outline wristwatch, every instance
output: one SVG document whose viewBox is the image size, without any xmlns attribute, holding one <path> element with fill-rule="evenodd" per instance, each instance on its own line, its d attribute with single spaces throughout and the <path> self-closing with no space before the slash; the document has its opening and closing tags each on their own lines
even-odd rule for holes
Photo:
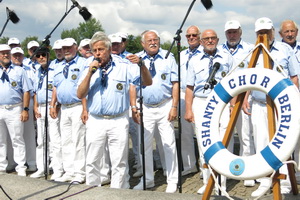
<svg viewBox="0 0 300 200">
<path fill-rule="evenodd" d="M 29 108 L 28 107 L 24 107 L 23 110 L 28 111 L 29 111 Z"/>
</svg>

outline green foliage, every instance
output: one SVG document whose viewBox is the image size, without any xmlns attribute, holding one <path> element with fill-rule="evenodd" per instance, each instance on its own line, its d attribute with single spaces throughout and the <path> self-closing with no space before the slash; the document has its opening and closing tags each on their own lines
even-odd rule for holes
<svg viewBox="0 0 300 200">
<path fill-rule="evenodd" d="M 104 33 L 104 30 L 99 20 L 94 19 L 96 18 L 92 18 L 86 22 L 81 23 L 80 22 L 78 27 L 74 29 L 67 30 L 63 30 L 61 34 L 61 38 L 63 39 L 64 38 L 70 37 L 74 38 L 77 42 L 79 44 L 82 39 L 87 38 L 91 38 L 95 32 L 99 31 L 103 31 Z"/>
<path fill-rule="evenodd" d="M 138 36 L 136 37 L 132 35 L 129 35 L 127 41 L 127 45 L 126 50 L 129 52 L 134 53 L 132 54 L 139 52 L 143 50 L 143 48 L 140 41 L 141 41 L 141 36 Z"/>
<path fill-rule="evenodd" d="M 0 40 L 0 44 L 7 44 L 7 43 L 9 39 L 9 37 L 1 37 Z"/>
</svg>

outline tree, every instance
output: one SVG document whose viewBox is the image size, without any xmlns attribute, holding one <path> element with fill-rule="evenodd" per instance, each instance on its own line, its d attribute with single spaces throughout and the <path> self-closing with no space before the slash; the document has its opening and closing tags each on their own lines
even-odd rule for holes
<svg viewBox="0 0 300 200">
<path fill-rule="evenodd" d="M 1 37 L 0 40 L 0 44 L 7 44 L 7 43 L 9 39 L 9 37 Z"/>
<path fill-rule="evenodd" d="M 94 19 L 96 18 L 92 18 L 86 22 L 80 23 L 79 22 L 79 27 L 75 28 L 76 29 L 64 30 L 62 31 L 61 36 L 62 40 L 64 38 L 70 37 L 74 38 L 77 42 L 78 44 L 82 39 L 87 38 L 91 38 L 95 32 L 99 31 L 103 31 L 104 33 L 104 30 L 99 20 Z"/>
</svg>

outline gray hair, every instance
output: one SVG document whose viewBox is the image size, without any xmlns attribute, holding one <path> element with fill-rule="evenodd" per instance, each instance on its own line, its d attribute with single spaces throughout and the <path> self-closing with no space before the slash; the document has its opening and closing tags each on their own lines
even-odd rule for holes
<svg viewBox="0 0 300 200">
<path fill-rule="evenodd" d="M 104 32 L 99 31 L 95 33 L 92 37 L 90 43 L 90 47 L 92 50 L 92 45 L 95 43 L 99 41 L 103 41 L 104 42 L 106 47 L 109 49 L 111 49 L 112 44 L 111 43 L 110 39 L 108 37 Z"/>
<path fill-rule="evenodd" d="M 141 34 L 141 40 L 144 44 L 145 40 L 144 42 L 145 36 L 145 34 L 151 32 L 155 33 L 159 39 L 160 37 L 157 31 L 155 30 L 147 30 L 145 31 Z"/>
<path fill-rule="evenodd" d="M 279 32 L 281 33 L 283 28 L 283 24 L 288 22 L 293 24 L 295 26 L 296 30 L 298 30 L 298 26 L 296 22 L 292 20 L 288 20 L 290 19 L 282 21 L 282 23 L 281 23 Z"/>
</svg>

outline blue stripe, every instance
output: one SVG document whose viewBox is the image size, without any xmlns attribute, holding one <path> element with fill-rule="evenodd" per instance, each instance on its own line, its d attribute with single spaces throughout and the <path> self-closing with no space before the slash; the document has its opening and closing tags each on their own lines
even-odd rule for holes
<svg viewBox="0 0 300 200">
<path fill-rule="evenodd" d="M 208 163 L 209 163 L 209 160 L 219 151 L 226 148 L 224 146 L 222 143 L 223 142 L 218 141 L 220 142 L 217 142 L 210 146 L 204 154 L 205 162 Z"/>
<path fill-rule="evenodd" d="M 283 79 L 279 82 L 270 90 L 268 94 L 273 101 L 283 90 L 292 85 L 293 85 L 292 81 L 290 79 L 286 78 L 284 79 Z"/>
<path fill-rule="evenodd" d="M 214 89 L 216 93 L 220 98 L 223 102 L 228 103 L 232 98 L 232 97 L 224 88 L 220 82 L 219 85 L 218 83 Z"/>
<path fill-rule="evenodd" d="M 261 152 L 262 155 L 265 160 L 274 170 L 278 170 L 283 164 L 276 156 L 271 150 L 269 146 L 266 146 Z"/>
</svg>

